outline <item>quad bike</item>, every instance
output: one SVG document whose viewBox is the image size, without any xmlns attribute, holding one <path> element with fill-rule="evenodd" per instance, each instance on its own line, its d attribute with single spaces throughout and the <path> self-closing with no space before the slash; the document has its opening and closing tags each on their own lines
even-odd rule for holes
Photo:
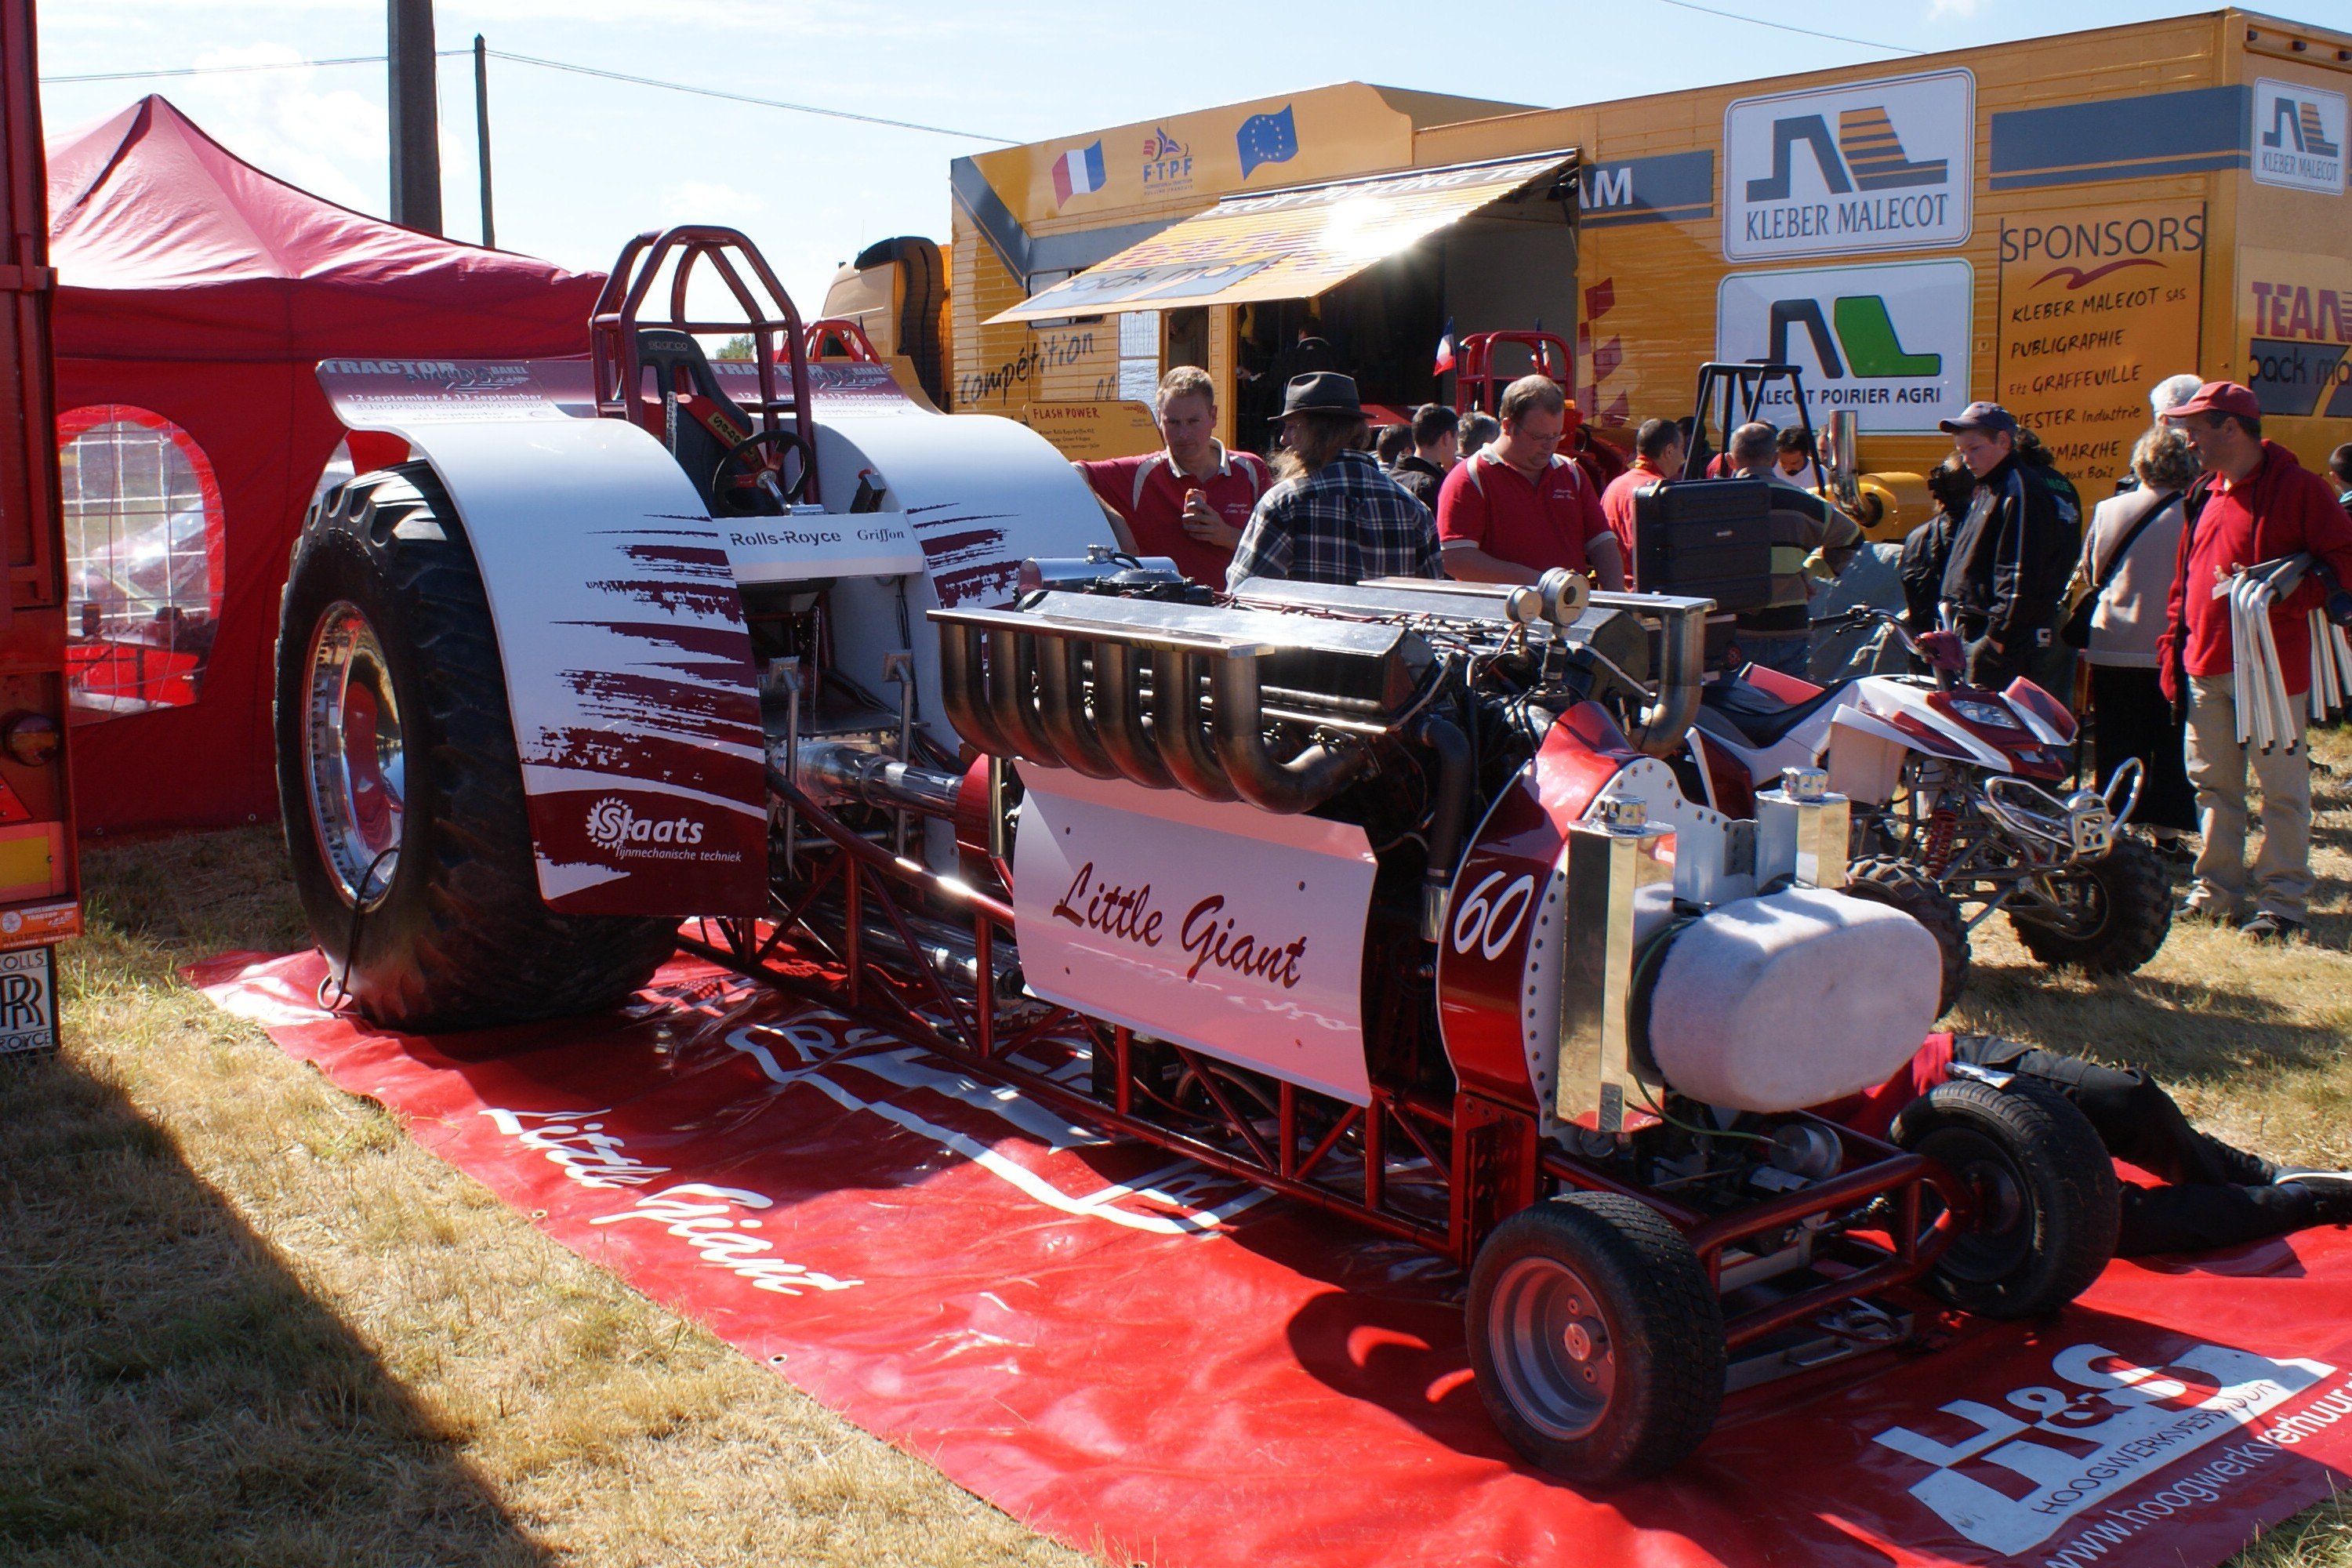
<svg viewBox="0 0 2352 1568">
<path fill-rule="evenodd" d="M 1533 1463 L 1580 1480 L 1619 1480 L 1671 1467 L 1705 1439 L 1726 1393 L 1905 1342 L 1922 1297 L 2012 1317 L 2051 1311 L 2095 1278 L 2114 1243 L 2112 1170 L 2070 1105 L 1937 1089 L 1880 1142 L 1813 1110 L 1893 1080 L 1921 1044 L 1939 999 L 1937 942 L 1907 914 L 1843 891 L 1847 807 L 1812 786 L 1761 793 L 1740 820 L 1685 797 L 1669 763 L 1699 709 L 1706 599 L 1589 593 L 1566 572 L 1532 589 L 1392 579 L 1341 587 L 1255 580 L 1217 595 L 1156 563 L 1110 555 L 1091 495 L 1045 440 L 1010 421 L 924 412 L 861 363 L 807 364 L 799 317 L 741 236 L 706 227 L 644 237 L 625 251 L 596 311 L 591 363 L 327 362 L 320 378 L 345 422 L 404 437 L 415 460 L 331 490 L 297 543 L 279 634 L 278 738 L 288 845 L 331 985 L 376 1025 L 426 1032 L 564 1016 L 621 1002 L 677 947 L 916 1044 L 1034 1104 L 1426 1248 L 1468 1270 L 1466 1323 L 1475 1383 L 1500 1428 Z M 691 317 L 688 275 L 707 266 L 743 318 Z M 750 331 L 757 361 L 713 366 L 696 336 Z M 667 268 L 667 319 L 645 311 Z"/>
<path fill-rule="evenodd" d="M 1996 911 L 2005 912 L 2020 941 L 2040 963 L 2106 973 L 2135 971 L 2156 954 L 2170 927 L 2169 882 L 2151 849 L 2121 833 L 2137 802 L 2142 774 L 2136 761 L 2115 773 L 2105 791 L 2058 793 L 2071 771 L 2078 725 L 2061 702 L 2021 677 L 2000 693 L 1963 683 L 1958 639 L 1949 631 L 1915 635 L 1886 611 L 1858 607 L 1840 623 L 1883 627 L 1932 673 L 1867 676 L 1829 689 L 1751 664 L 1707 686 L 1689 741 L 1690 772 L 1708 804 L 1738 815 L 1757 786 L 1792 766 L 1826 768 L 1832 787 L 1853 801 L 1852 880 L 1926 921 L 1947 945 L 1947 1004 L 1964 980 L 1968 933 Z"/>
</svg>

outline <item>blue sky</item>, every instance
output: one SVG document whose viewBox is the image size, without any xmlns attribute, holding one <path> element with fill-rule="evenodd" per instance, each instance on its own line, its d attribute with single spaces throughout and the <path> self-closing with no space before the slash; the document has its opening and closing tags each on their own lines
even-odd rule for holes
<svg viewBox="0 0 2352 1568">
<path fill-rule="evenodd" d="M 1865 61 L 1900 61 L 1895 50 L 1808 37 L 1648 0 L 1570 0 L 1543 13 L 1577 21 L 1531 25 L 1532 8 L 1362 3 L 1273 7 L 1259 0 L 1152 5 L 898 0 L 439 0 L 438 45 L 463 47 L 479 31 L 496 49 L 1028 141 L 1349 79 L 1555 106 Z M 605 266 L 630 233 L 679 220 L 730 222 L 759 241 L 805 311 L 814 311 L 834 266 L 868 241 L 898 233 L 948 234 L 948 161 L 993 144 L 693 98 L 493 60 L 490 88 L 498 233 L 500 244 L 579 268 Z M 177 79 L 44 85 L 44 114 L 52 133 L 105 116 L 149 90 L 161 92 L 240 155 L 281 177 L 372 214 L 387 209 L 383 66 L 379 64 Z M 43 0 L 39 14 L 44 76 L 381 54 L 385 0 Z M 2218 9 L 2177 0 L 1707 0 L 1724 10 L 1923 52 L 2075 28 Z M 454 237 L 478 238 L 470 60 L 441 61 L 445 206 Z M 2319 18 L 2342 0 L 2300 0 L 2287 14 Z"/>
</svg>

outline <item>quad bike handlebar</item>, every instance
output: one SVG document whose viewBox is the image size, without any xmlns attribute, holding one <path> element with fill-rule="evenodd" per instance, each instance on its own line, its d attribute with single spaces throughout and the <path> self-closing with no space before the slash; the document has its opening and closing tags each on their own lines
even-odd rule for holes
<svg viewBox="0 0 2352 1568">
<path fill-rule="evenodd" d="M 1877 624 L 1887 627 L 1909 653 L 1922 661 L 1936 676 L 1939 687 L 1949 688 L 1966 666 L 1965 651 L 1958 633 L 1945 627 L 1924 633 L 1913 633 L 1901 616 L 1874 606 L 1859 605 L 1837 616 L 1826 617 L 1813 624 L 1835 627 L 1863 627 Z"/>
</svg>

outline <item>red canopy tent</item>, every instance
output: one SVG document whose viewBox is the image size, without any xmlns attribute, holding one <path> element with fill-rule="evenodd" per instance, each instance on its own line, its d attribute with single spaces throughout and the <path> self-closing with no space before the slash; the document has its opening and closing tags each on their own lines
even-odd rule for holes
<svg viewBox="0 0 2352 1568">
<path fill-rule="evenodd" d="M 151 96 L 48 151 L 60 438 L 65 452 L 76 799 L 84 831 L 207 826 L 273 817 L 271 653 L 288 553 L 322 470 L 343 437 L 312 375 L 320 358 L 543 357 L 581 353 L 601 277 L 405 230 L 321 200 L 240 162 L 160 97 Z M 355 439 L 361 468 L 384 458 Z"/>
</svg>

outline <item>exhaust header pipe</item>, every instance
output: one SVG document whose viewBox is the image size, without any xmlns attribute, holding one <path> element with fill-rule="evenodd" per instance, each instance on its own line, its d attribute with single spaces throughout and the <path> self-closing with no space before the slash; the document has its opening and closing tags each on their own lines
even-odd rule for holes
<svg viewBox="0 0 2352 1568">
<path fill-rule="evenodd" d="M 1291 815 L 1318 806 L 1364 774 L 1372 761 L 1369 748 L 1351 740 L 1312 744 L 1292 756 L 1278 759 L 1267 738 L 1268 714 L 1258 660 L 1280 646 L 1223 632 L 997 610 L 953 608 L 929 612 L 940 627 L 942 700 L 957 731 L 984 752 L 1103 779 L 1121 778 L 1150 788 L 1177 788 L 1215 803 L 1243 799 L 1265 810 Z M 1333 728 L 1361 731 L 1366 724 L 1334 714 Z M 1286 705 L 1281 719 L 1302 717 Z"/>
<path fill-rule="evenodd" d="M 1602 592 L 1590 595 L 1591 607 L 1622 610 L 1657 628 L 1661 643 L 1656 699 L 1643 709 L 1629 738 L 1637 750 L 1653 756 L 1670 756 L 1680 748 L 1698 709 L 1704 677 L 1706 616 L 1716 605 L 1710 598 Z"/>
</svg>

